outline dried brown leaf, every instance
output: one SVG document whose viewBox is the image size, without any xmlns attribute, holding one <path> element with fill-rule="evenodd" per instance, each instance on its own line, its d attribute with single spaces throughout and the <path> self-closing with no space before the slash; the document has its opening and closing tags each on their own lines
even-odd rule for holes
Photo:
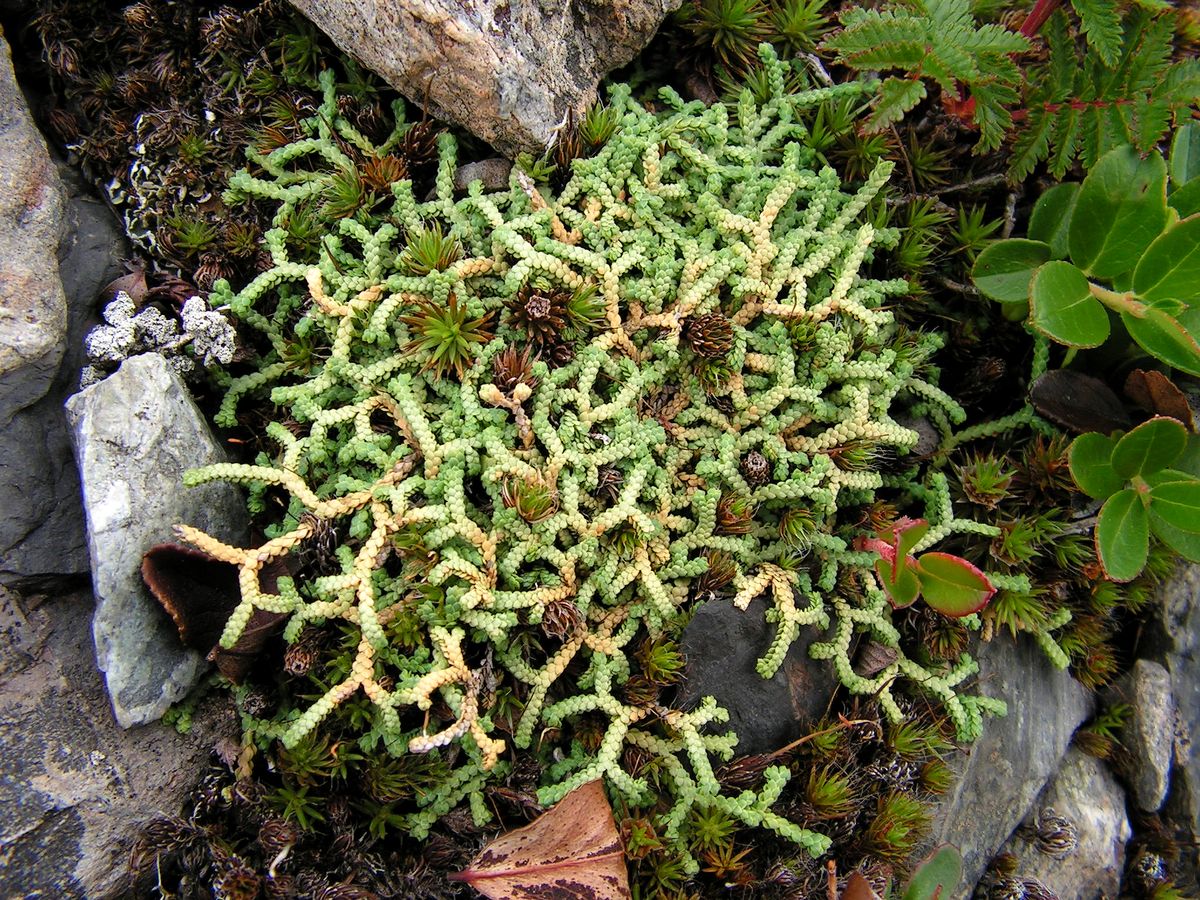
<svg viewBox="0 0 1200 900">
<path fill-rule="evenodd" d="M 874 891 L 866 878 L 860 872 L 853 872 L 849 877 L 845 888 L 841 894 L 839 900 L 881 900 L 878 894 Z"/>
<path fill-rule="evenodd" d="M 454 880 L 467 882 L 491 900 L 627 900 L 631 897 L 622 847 L 609 804 L 599 781 L 593 781 L 573 791 L 549 811 L 525 827 L 502 835 L 488 845 L 465 871 L 449 876 Z"/>
<path fill-rule="evenodd" d="M 1159 371 L 1135 369 L 1127 377 L 1124 387 L 1124 394 L 1150 414 L 1172 417 L 1180 421 L 1190 430 L 1194 431 L 1195 427 L 1191 408 L 1184 393 L 1168 378 Z"/>
<path fill-rule="evenodd" d="M 1113 431 L 1127 429 L 1132 423 L 1119 397 L 1101 380 L 1073 370 L 1059 369 L 1048 371 L 1038 378 L 1030 388 L 1030 400 L 1037 413 L 1052 422 L 1070 431 L 1078 433 L 1093 431 L 1108 434 Z"/>
</svg>

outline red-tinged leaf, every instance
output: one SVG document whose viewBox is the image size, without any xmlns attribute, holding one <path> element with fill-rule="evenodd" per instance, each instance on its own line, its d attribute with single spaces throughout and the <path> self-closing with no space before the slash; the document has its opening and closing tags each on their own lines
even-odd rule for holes
<svg viewBox="0 0 1200 900">
<path fill-rule="evenodd" d="M 897 569 L 884 559 L 880 559 L 875 564 L 875 570 L 880 579 L 884 591 L 887 595 L 890 604 L 895 608 L 903 608 L 913 605 L 920 593 L 920 581 L 910 564 Z"/>
<path fill-rule="evenodd" d="M 902 558 L 907 558 L 914 548 L 926 534 L 930 528 L 927 521 L 923 519 L 913 519 L 905 517 L 896 522 L 892 530 L 893 540 L 898 556 Z"/>
<path fill-rule="evenodd" d="M 1147 560 L 1149 537 L 1149 515 L 1138 492 L 1132 489 L 1125 489 L 1111 496 L 1105 503 L 1099 515 L 1095 532 L 1095 542 L 1098 556 L 1105 573 L 1111 581 L 1128 582 L 1140 574 Z"/>
<path fill-rule="evenodd" d="M 278 632 L 286 616 L 261 610 L 255 611 L 238 641 L 230 649 L 220 648 L 218 641 L 229 617 L 240 600 L 237 569 L 198 550 L 171 543 L 153 546 L 143 557 L 141 571 L 143 579 L 151 593 L 173 619 L 183 644 L 205 655 L 208 660 L 215 663 L 221 674 L 235 683 L 240 682 L 268 639 Z M 261 578 L 264 591 L 275 592 L 274 579 L 287 572 L 276 566 L 277 571 L 264 569 Z"/>
<path fill-rule="evenodd" d="M 918 571 L 922 596 L 930 607 L 948 617 L 959 618 L 980 611 L 995 593 L 996 589 L 981 570 L 963 558 L 946 553 L 932 552 L 923 554 L 918 561 Z"/>
<path fill-rule="evenodd" d="M 1170 417 L 1180 421 L 1191 431 L 1196 430 L 1190 405 L 1182 391 L 1167 376 L 1156 370 L 1135 369 L 1127 377 L 1124 387 L 1124 393 L 1144 410 L 1152 414 Z"/>
<path fill-rule="evenodd" d="M 853 872 L 847 879 L 846 887 L 842 890 L 839 900 L 881 900 L 878 894 L 874 891 L 866 878 L 860 872 Z"/>
<path fill-rule="evenodd" d="M 593 781 L 571 792 L 557 805 L 525 827 L 502 835 L 485 847 L 466 871 L 450 875 L 451 880 L 467 882 L 491 900 L 541 900 L 558 896 L 575 900 L 627 900 L 630 895 L 622 845 L 600 781 Z"/>
</svg>

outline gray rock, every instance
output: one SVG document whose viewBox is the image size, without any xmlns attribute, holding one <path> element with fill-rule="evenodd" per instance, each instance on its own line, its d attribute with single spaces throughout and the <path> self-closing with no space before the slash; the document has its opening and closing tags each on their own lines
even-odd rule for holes
<svg viewBox="0 0 1200 900">
<path fill-rule="evenodd" d="M 649 42 L 666 13 L 680 5 L 680 0 L 566 0 L 554 3 L 532 0 L 293 0 L 293 4 L 338 44 L 414 101 L 428 104 L 430 115 L 468 129 L 510 158 L 522 150 L 540 152 L 571 109 L 578 113 L 594 99 L 599 78 L 629 61 Z"/>
<path fill-rule="evenodd" d="M 987 694 L 1004 700 L 1008 706 L 1007 716 L 987 720 L 980 739 L 970 747 L 964 763 L 961 756 L 952 761 L 962 772 L 961 778 L 935 811 L 932 833 L 933 843 L 948 842 L 962 849 L 966 884 L 977 882 L 993 856 L 1030 809 L 1035 798 L 1059 766 L 1076 728 L 1091 715 L 1092 695 L 1066 672 L 1056 670 L 1032 640 L 1015 641 L 1001 636 L 979 649 L 979 687 Z"/>
<path fill-rule="evenodd" d="M 1176 719 L 1170 674 L 1158 663 L 1139 658 L 1127 677 L 1120 691 L 1132 707 L 1132 714 L 1122 734 L 1122 744 L 1130 756 L 1128 776 L 1134 798 L 1141 809 L 1152 813 L 1160 809 L 1166 797 L 1174 748 Z"/>
<path fill-rule="evenodd" d="M 726 600 L 713 600 L 702 605 L 684 631 L 680 644 L 687 661 L 686 675 L 677 701 L 686 709 L 710 695 L 731 714 L 728 724 L 739 735 L 738 754 L 768 753 L 803 735 L 804 728 L 824 713 L 839 683 L 830 663 L 809 659 L 808 648 L 813 642 L 827 638 L 814 628 L 804 628 L 773 678 L 764 680 L 755 670 L 756 661 L 767 652 L 775 633 L 775 626 L 766 621 L 767 602 L 756 597 L 743 612 Z"/>
<path fill-rule="evenodd" d="M 87 573 L 88 563 L 78 480 L 73 463 L 62 402 L 74 388 L 82 344 L 98 291 L 117 274 L 124 246 L 116 219 L 108 208 L 89 196 L 79 180 L 64 164 L 56 172 L 14 81 L 6 44 L 0 57 L 0 132 L 0 173 L 4 186 L 0 204 L 0 367 L 0 582 L 13 583 L 46 576 Z"/>
<path fill-rule="evenodd" d="M 1124 867 L 1125 847 L 1132 833 L 1125 809 L 1125 795 L 1117 781 L 1101 761 L 1072 748 L 1022 825 L 1002 850 L 1017 856 L 1016 872 L 1023 877 L 1036 879 L 1064 899 L 1091 900 L 1117 897 Z M 1072 839 L 1061 840 L 1066 834 L 1073 835 L 1075 847 L 1067 849 Z"/>
<path fill-rule="evenodd" d="M 1177 714 L 1173 773 L 1167 810 L 1170 816 L 1191 832 L 1193 839 L 1200 837 L 1200 709 L 1200 602 L 1200 566 L 1185 563 L 1163 587 L 1158 633 L 1146 643 L 1158 652 L 1170 674 L 1172 693 Z"/>
<path fill-rule="evenodd" d="M 461 165 L 457 168 L 454 175 L 454 187 L 456 191 L 466 191 L 472 182 L 481 180 L 484 192 L 502 190 L 507 187 L 512 165 L 510 161 L 500 158 L 491 158 Z"/>
<path fill-rule="evenodd" d="M 121 731 L 106 711 L 104 689 L 96 669 L 87 622 L 93 600 L 87 591 L 25 600 L 0 587 L 0 808 L 3 812 L 0 837 L 0 897 L 109 898 L 133 896 L 124 880 L 130 845 L 142 824 L 161 815 L 178 815 L 187 793 L 200 777 L 211 748 L 220 740 L 237 740 L 239 728 L 232 710 L 214 700 L 200 704 L 187 737 L 159 724 Z"/>
<path fill-rule="evenodd" d="M 203 670 L 203 658 L 181 645 L 173 624 L 143 587 L 140 576 L 141 557 L 151 546 L 171 539 L 173 526 L 184 521 L 232 543 L 243 543 L 247 524 L 245 505 L 236 486 L 220 483 L 185 490 L 180 481 L 185 470 L 226 460 L 179 377 L 171 372 L 162 356 L 147 354 L 126 360 L 115 374 L 73 396 L 66 405 L 83 489 L 89 545 L 97 604 L 93 622 L 97 664 L 104 673 L 117 721 L 124 727 L 153 721 L 188 692 Z"/>
</svg>

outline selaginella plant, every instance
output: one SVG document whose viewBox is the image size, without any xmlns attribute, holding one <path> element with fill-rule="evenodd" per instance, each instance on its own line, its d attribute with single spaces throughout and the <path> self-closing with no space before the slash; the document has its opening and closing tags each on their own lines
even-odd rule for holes
<svg viewBox="0 0 1200 900">
<path fill-rule="evenodd" d="M 1097 347 L 1109 340 L 1114 319 L 1142 350 L 1159 361 L 1188 374 L 1200 376 L 1200 314 L 1193 305 L 1200 268 L 1200 218 L 1191 207 L 1194 194 L 1192 164 L 1172 158 L 1171 173 L 1174 190 L 1168 195 L 1168 164 L 1157 151 L 1142 159 L 1133 147 L 1125 146 L 1108 152 L 1080 184 L 1066 183 L 1050 188 L 1036 203 L 1026 238 L 999 241 L 986 248 L 976 261 L 972 277 L 982 293 L 1004 305 L 1006 316 L 1015 320 L 1027 316 L 1030 326 L 1053 341 L 1076 350 Z M 1189 143 L 1175 143 L 1181 155 L 1189 152 L 1191 127 L 1182 131 Z"/>
<path fill-rule="evenodd" d="M 1200 442 L 1175 419 L 1156 416 L 1124 434 L 1117 432 L 1110 436 L 1093 433 L 1081 434 L 1070 447 L 1070 467 L 1073 478 L 1088 495 L 1103 502 L 1095 529 L 1096 550 L 1108 578 L 1122 583 L 1140 575 L 1148 558 L 1150 533 L 1186 559 L 1200 562 Z"/>
<path fill-rule="evenodd" d="M 188 485 L 224 479 L 248 486 L 255 511 L 278 510 L 261 546 L 237 549 L 185 525 L 182 538 L 238 568 L 242 598 L 220 641 L 235 644 L 256 610 L 287 616 L 286 640 L 295 644 L 313 629 L 333 628 L 353 649 L 345 663 L 313 676 L 321 692 L 301 707 L 246 721 L 255 740 L 296 748 L 336 712 L 352 707 L 363 750 L 433 755 L 444 761 L 401 819 L 416 837 L 465 799 L 480 823 L 490 817 L 479 788 L 509 772 L 514 746 L 545 761 L 538 801 L 547 806 L 598 777 L 631 806 L 653 797 L 650 772 L 670 798 L 657 827 L 694 873 L 699 865 L 686 848 L 695 809 L 715 811 L 822 853 L 830 839 L 789 821 L 773 809 L 791 773 L 768 765 L 756 787 L 732 795 L 714 775 L 713 760 L 731 757 L 735 735 L 711 729 L 727 716 L 709 697 L 689 711 L 655 702 L 667 666 L 653 646 L 702 592 L 743 609 L 765 594 L 777 632 L 757 671 L 770 678 L 803 627 L 831 629 L 811 654 L 830 661 L 851 693 L 874 696 L 890 721 L 905 719 L 895 693 L 903 688 L 933 696 L 962 740 L 972 740 L 1003 703 L 958 689 L 977 667 L 967 654 L 923 664 L 905 652 L 870 551 L 853 549 L 867 507 L 887 484 L 898 500 L 924 508 L 923 549 L 959 532 L 994 536 L 998 529 L 954 516 L 944 475 L 885 475 L 875 464 L 881 453 L 903 458 L 919 439 L 895 414 L 926 415 L 947 433 L 965 414 L 935 383 L 938 335 L 899 329 L 886 305 L 908 282 L 870 278 L 863 268 L 898 237 L 863 220 L 890 171 L 885 162 L 849 192 L 806 144 L 798 113 L 828 100 L 863 94 L 858 82 L 790 95 L 774 53 L 763 49 L 772 96 L 760 106 L 747 91 L 736 106 L 689 104 L 664 88 L 661 113 L 649 112 L 620 86 L 609 99 L 619 126 L 593 156 L 576 158 L 561 192 L 547 197 L 519 170 L 503 192 L 454 194 L 455 142 L 443 136 L 433 198 L 419 202 L 407 178 L 390 184 L 390 196 L 338 218 L 311 257 L 294 259 L 284 226 L 353 162 L 343 150 L 381 159 L 415 126 L 403 125 L 376 147 L 340 113 L 333 78 L 323 75 L 324 103 L 299 140 L 268 153 L 249 152 L 252 168 L 233 177 L 228 199 L 275 202 L 277 226 L 265 235 L 274 266 L 237 292 L 218 281 L 212 298 L 239 318 L 261 354 L 255 371 L 231 379 L 217 422 L 233 426 L 248 394 L 268 400 L 278 417 L 265 431 L 279 448 L 251 464 L 221 464 L 189 473 Z M 891 648 L 890 662 L 868 677 L 855 673 L 847 654 L 860 632 Z M 568 327 L 545 335 L 534 323 L 558 315 Z"/>
</svg>

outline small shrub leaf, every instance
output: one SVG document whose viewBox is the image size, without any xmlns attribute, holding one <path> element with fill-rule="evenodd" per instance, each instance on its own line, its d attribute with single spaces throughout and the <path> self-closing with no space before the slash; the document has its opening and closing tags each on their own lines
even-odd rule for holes
<svg viewBox="0 0 1200 900">
<path fill-rule="evenodd" d="M 1121 318 L 1129 334 L 1138 345 L 1152 356 L 1178 370 L 1196 376 L 1200 376 L 1200 348 L 1195 331 L 1196 316 L 1185 314 L 1177 318 L 1171 313 L 1178 307 L 1174 301 L 1163 300 L 1147 306 L 1141 317 L 1122 312 Z"/>
<path fill-rule="evenodd" d="M 1200 125 L 1188 124 L 1178 128 L 1172 141 L 1169 157 L 1169 171 L 1171 182 L 1177 187 L 1181 187 L 1200 176 Z"/>
<path fill-rule="evenodd" d="M 1200 562 L 1200 534 L 1179 529 L 1175 527 L 1159 516 L 1152 506 L 1150 512 L 1150 519 L 1151 527 L 1156 537 L 1166 545 L 1186 559 L 1192 562 Z"/>
<path fill-rule="evenodd" d="M 1069 248 L 1072 261 L 1089 275 L 1100 278 L 1110 278 L 1133 269 L 1143 252 L 1162 231 L 1167 222 L 1166 186 L 1166 164 L 1156 152 L 1141 161 L 1133 147 L 1123 146 L 1106 153 L 1096 164 L 1081 186 L 1069 233 Z"/>
<path fill-rule="evenodd" d="M 980 291 L 986 296 L 1002 303 L 1028 303 L 1031 281 L 1036 270 L 1052 258 L 1050 246 L 1037 240 L 1009 239 L 995 242 L 981 251 L 972 269 L 972 279 Z"/>
<path fill-rule="evenodd" d="M 1168 197 L 1168 205 L 1174 209 L 1181 219 L 1191 217 L 1200 211 L 1200 178 L 1196 178 L 1185 185 L 1173 191 Z"/>
<path fill-rule="evenodd" d="M 1112 470 L 1111 460 L 1117 441 L 1097 433 L 1086 433 L 1076 438 L 1069 448 L 1068 459 L 1071 474 L 1077 485 L 1087 494 L 1095 499 L 1103 500 L 1122 489 L 1126 480 Z"/>
<path fill-rule="evenodd" d="M 918 864 L 902 895 L 900 900 L 950 900 L 962 880 L 962 856 L 955 847 L 944 844 Z"/>
<path fill-rule="evenodd" d="M 1070 225 L 1081 185 L 1072 182 L 1057 185 L 1047 190 L 1037 201 L 1032 212 L 1028 230 L 1028 237 L 1035 242 L 1042 242 L 1049 246 L 1052 259 L 1065 259 L 1068 255 L 1068 240 Z"/>
<path fill-rule="evenodd" d="M 1140 300 L 1149 301 L 1172 299 L 1188 301 L 1200 295 L 1200 215 L 1181 221 L 1154 240 L 1140 259 L 1134 273 L 1133 288 Z"/>
<path fill-rule="evenodd" d="M 1136 577 L 1145 566 L 1149 547 L 1149 514 L 1138 493 L 1131 489 L 1124 489 L 1111 496 L 1101 510 L 1095 531 L 1095 538 L 1097 553 L 1108 579 L 1119 582 L 1127 582 Z"/>
<path fill-rule="evenodd" d="M 1175 419 L 1159 416 L 1143 422 L 1119 440 L 1112 452 L 1111 463 L 1113 471 L 1124 479 L 1152 474 L 1168 467 L 1180 457 L 1187 445 L 1187 433 L 1182 424 Z"/>
<path fill-rule="evenodd" d="M 918 561 L 921 592 L 924 599 L 929 606 L 946 616 L 958 618 L 977 612 L 984 607 L 994 594 L 996 589 L 981 570 L 963 558 L 944 553 L 933 552 L 923 554 Z"/>
<path fill-rule="evenodd" d="M 1108 337 L 1110 330 L 1108 314 L 1100 303 L 1092 296 L 1087 278 L 1076 266 L 1063 261 L 1051 261 L 1040 267 L 1035 274 L 1031 287 L 1032 324 L 1052 340 L 1069 346 L 1084 348 L 1099 346 Z"/>
<path fill-rule="evenodd" d="M 1200 535 L 1200 481 L 1184 473 L 1171 470 L 1158 475 L 1167 475 L 1171 480 L 1155 484 L 1150 491 L 1150 509 L 1153 514 L 1174 528 L 1187 533 Z"/>
</svg>

